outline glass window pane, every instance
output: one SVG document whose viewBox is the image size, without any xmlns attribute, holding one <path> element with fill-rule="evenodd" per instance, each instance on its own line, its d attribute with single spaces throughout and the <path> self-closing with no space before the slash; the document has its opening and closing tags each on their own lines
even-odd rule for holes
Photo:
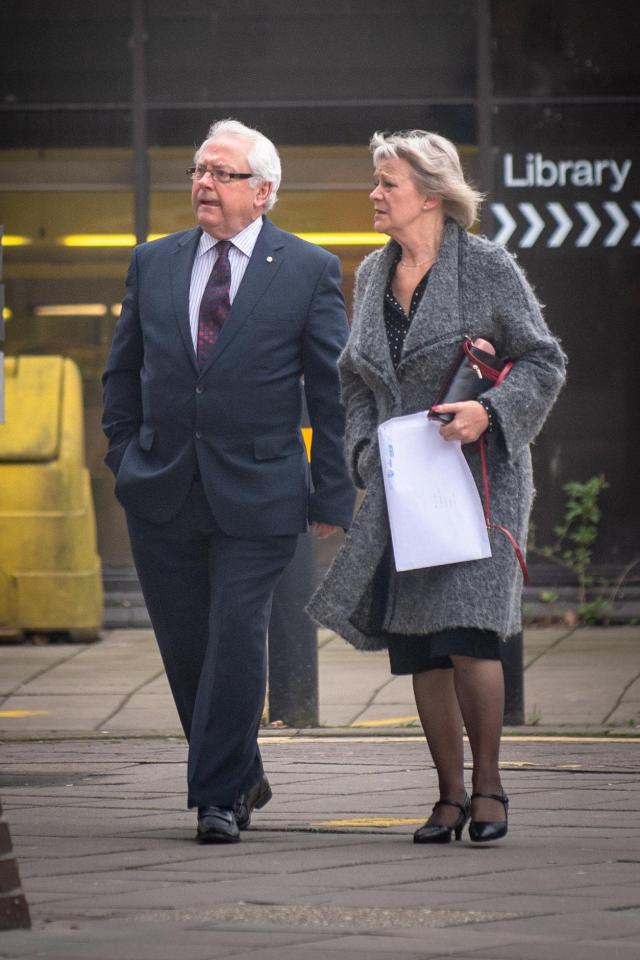
<svg viewBox="0 0 640 960">
<path fill-rule="evenodd" d="M 562 2 L 558 0 L 493 0 L 491 6 L 494 55 L 494 92 L 496 96 L 638 95 L 638 43 L 640 39 L 640 6 L 636 0 L 610 0 L 606 3 Z"/>
<path fill-rule="evenodd" d="M 249 0 L 222 0 L 214 5 L 206 0 L 177 5 L 164 0 L 149 5 L 149 97 L 158 101 L 264 100 L 413 98 L 474 95 L 475 3 L 471 0 L 411 0 L 395 5 L 385 0 L 370 0 L 366 3 L 347 0 L 283 0 L 276 4 L 259 5 Z"/>
<path fill-rule="evenodd" d="M 4 3 L 0 5 L 0 34 L 3 38 L 0 66 L 0 103 L 9 104 L 56 102 L 127 101 L 130 96 L 130 3 L 126 0 L 112 0 L 108 3 L 93 4 L 82 0 L 56 0 L 55 4 L 41 0 L 22 0 L 18 3 Z"/>
</svg>

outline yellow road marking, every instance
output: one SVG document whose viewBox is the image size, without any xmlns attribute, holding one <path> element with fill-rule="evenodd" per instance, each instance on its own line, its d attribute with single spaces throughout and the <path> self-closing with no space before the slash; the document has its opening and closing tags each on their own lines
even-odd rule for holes
<svg viewBox="0 0 640 960">
<path fill-rule="evenodd" d="M 289 735 L 267 736 L 259 736 L 260 744 L 310 744 L 315 742 L 352 744 L 357 743 L 372 743 L 377 744 L 386 743 L 425 742 L 422 734 L 415 733 L 399 736 L 374 735 L 368 736 L 349 735 L 339 736 L 329 734 L 325 736 L 321 732 L 317 736 L 299 735 L 293 728 Z M 541 735 L 537 736 L 515 735 L 505 735 L 502 739 L 502 743 L 519 743 L 542 744 L 549 743 L 572 744 L 640 744 L 640 736 L 613 737 L 605 735 L 598 737 L 589 736 L 585 737 L 576 735 L 554 736 Z"/>
<path fill-rule="evenodd" d="M 548 763 L 541 764 L 535 762 L 525 761 L 505 760 L 499 762 L 499 766 L 506 769 L 510 768 L 537 769 L 541 766 L 549 767 Z M 583 764 L 575 763 L 560 764 L 554 763 L 553 770 L 579 770 L 583 769 Z M 472 763 L 465 764 L 468 768 L 472 767 Z"/>
<path fill-rule="evenodd" d="M 424 818 L 400 818 L 378 817 L 361 817 L 359 818 L 341 819 L 317 821 L 311 824 L 314 826 L 323 827 L 386 827 L 398 825 L 416 825 L 424 823 Z"/>
<path fill-rule="evenodd" d="M 13 710 L 9 711 L 0 711 L 0 718 L 9 718 L 20 719 L 35 716 L 41 716 L 48 715 L 50 711 L 40 710 Z"/>
<path fill-rule="evenodd" d="M 369 728 L 401 725 L 411 723 L 417 723 L 419 719 L 418 715 L 409 716 L 386 718 L 381 720 L 359 721 L 355 722 L 350 725 L 351 728 Z"/>
<path fill-rule="evenodd" d="M 506 735 L 502 737 L 502 742 L 529 743 L 587 743 L 591 744 L 600 743 L 640 743 L 640 737 L 636 736 L 625 736 L 617 737 L 605 735 L 598 737 L 585 737 L 574 735 L 543 735 L 539 736 L 531 735 Z"/>
</svg>

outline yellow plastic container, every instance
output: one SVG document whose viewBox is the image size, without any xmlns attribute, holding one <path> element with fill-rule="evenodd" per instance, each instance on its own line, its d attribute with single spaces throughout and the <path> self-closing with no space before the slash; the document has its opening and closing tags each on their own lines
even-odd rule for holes
<svg viewBox="0 0 640 960">
<path fill-rule="evenodd" d="M 5 359 L 5 423 L 0 425 L 0 632 L 96 632 L 102 621 L 102 590 L 101 567 L 96 545 L 96 525 L 88 471 L 85 467 L 82 386 L 79 370 L 73 362 L 60 356 L 23 356 Z"/>
</svg>

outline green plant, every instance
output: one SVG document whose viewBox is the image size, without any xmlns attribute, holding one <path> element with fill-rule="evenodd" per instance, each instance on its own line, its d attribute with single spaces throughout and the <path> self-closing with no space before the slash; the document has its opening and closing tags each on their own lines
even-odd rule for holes
<svg viewBox="0 0 640 960">
<path fill-rule="evenodd" d="M 551 546 L 543 547 L 540 552 L 548 558 L 560 562 L 576 575 L 578 583 L 578 615 L 583 622 L 594 623 L 601 615 L 608 602 L 605 597 L 599 596 L 591 600 L 587 599 L 588 590 L 594 582 L 590 569 L 593 549 L 598 537 L 598 527 L 602 516 L 599 504 L 600 495 L 609 486 L 603 474 L 592 477 L 585 482 L 571 481 L 564 485 L 563 489 L 567 496 L 563 522 L 554 528 L 555 541 Z"/>
<path fill-rule="evenodd" d="M 558 600 L 559 596 L 556 591 L 543 591 L 539 598 L 541 602 L 546 603 L 552 603 Z"/>
</svg>

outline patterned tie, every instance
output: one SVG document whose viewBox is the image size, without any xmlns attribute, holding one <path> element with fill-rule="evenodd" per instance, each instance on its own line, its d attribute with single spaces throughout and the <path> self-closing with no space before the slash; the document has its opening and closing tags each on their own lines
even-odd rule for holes
<svg viewBox="0 0 640 960">
<path fill-rule="evenodd" d="M 230 301 L 229 297 L 231 281 L 231 270 L 228 255 L 229 248 L 233 245 L 227 240 L 223 240 L 216 243 L 217 258 L 206 285 L 200 304 L 197 341 L 197 359 L 199 366 L 203 365 L 218 337 L 224 323 L 230 313 Z"/>
</svg>

